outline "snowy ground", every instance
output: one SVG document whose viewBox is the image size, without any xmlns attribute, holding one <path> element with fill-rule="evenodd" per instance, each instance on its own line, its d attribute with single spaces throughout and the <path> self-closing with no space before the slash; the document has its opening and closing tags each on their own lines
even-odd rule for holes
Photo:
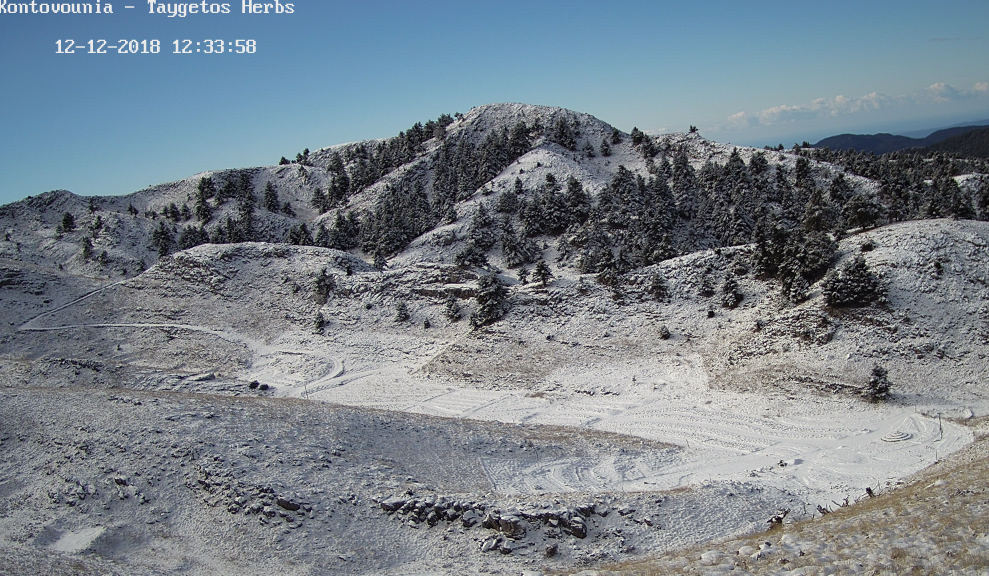
<svg viewBox="0 0 989 576">
<path fill-rule="evenodd" d="M 344 276 L 339 252 L 262 246 L 199 247 L 131 279 L 97 286 L 52 281 L 25 267 L 6 288 L 0 371 L 4 379 L 0 444 L 12 456 L 0 469 L 0 551 L 25 573 L 268 573 L 293 557 L 288 574 L 514 572 L 524 569 L 570 569 L 680 549 L 694 543 L 765 530 L 768 517 L 789 508 L 788 521 L 816 517 L 818 508 L 880 492 L 972 443 L 970 421 L 988 413 L 981 325 L 965 320 L 981 314 L 982 270 L 965 263 L 982 261 L 987 231 L 979 224 L 918 223 L 870 233 L 880 244 L 868 257 L 892 279 L 891 308 L 831 318 L 814 302 L 780 310 L 758 281 L 742 279 L 747 301 L 705 323 L 707 303 L 696 297 L 697 268 L 730 266 L 734 253 L 691 255 L 664 268 L 674 294 L 670 304 L 649 303 L 630 290 L 624 305 L 615 304 L 604 290 L 563 274 L 548 290 L 516 287 L 517 310 L 480 336 L 440 319 L 445 287 L 470 285 L 451 268 L 422 266 Z M 875 358 L 886 362 L 898 387 L 894 403 L 871 406 L 846 390 Z M 903 242 L 943 253 L 958 266 L 934 282 L 923 275 L 924 258 L 892 248 Z M 315 271 L 325 266 L 337 275 L 340 293 L 324 306 L 314 305 L 308 286 Z M 846 386 L 838 395 L 799 386 L 807 377 Z M 409 300 L 415 321 L 398 325 L 392 308 L 401 298 Z M 317 310 L 331 321 L 322 334 L 313 334 L 309 323 Z M 660 322 L 675 331 L 670 341 L 656 336 Z M 218 539 L 231 542 L 229 553 L 209 545 Z M 265 392 L 247 387 L 252 380 L 272 388 Z M 752 332 L 758 318 L 767 328 Z"/>
</svg>

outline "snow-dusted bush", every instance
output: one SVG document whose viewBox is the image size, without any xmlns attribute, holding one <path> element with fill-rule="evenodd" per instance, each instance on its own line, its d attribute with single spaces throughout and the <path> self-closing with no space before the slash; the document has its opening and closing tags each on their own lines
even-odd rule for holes
<svg viewBox="0 0 989 576">
<path fill-rule="evenodd" d="M 410 311 L 406 302 L 400 301 L 395 308 L 395 315 L 394 320 L 397 322 L 403 322 L 408 321 L 411 317 Z"/>
<path fill-rule="evenodd" d="M 739 305 L 744 298 L 740 290 L 736 279 L 733 274 L 729 274 L 723 283 L 721 289 L 721 305 L 726 308 L 733 309 Z"/>
<path fill-rule="evenodd" d="M 470 324 L 475 329 L 500 318 L 507 312 L 508 307 L 507 302 L 508 294 L 507 289 L 498 276 L 492 272 L 479 278 L 476 299 L 478 307 L 470 316 Z"/>
<path fill-rule="evenodd" d="M 883 402 L 888 400 L 891 395 L 891 384 L 888 378 L 888 374 L 886 369 L 877 365 L 872 370 L 871 376 L 864 391 L 864 396 L 869 400 L 873 402 Z"/>
<path fill-rule="evenodd" d="M 885 297 L 885 288 L 879 278 L 869 268 L 865 260 L 860 254 L 846 264 L 839 270 L 829 272 L 824 280 L 822 289 L 827 305 L 833 307 L 843 307 L 862 306 L 873 302 L 880 301 Z"/>
</svg>

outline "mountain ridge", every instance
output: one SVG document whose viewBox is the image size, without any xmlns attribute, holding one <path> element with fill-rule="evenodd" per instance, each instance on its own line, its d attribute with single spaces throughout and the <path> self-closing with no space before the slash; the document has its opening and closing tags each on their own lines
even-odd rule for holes
<svg viewBox="0 0 989 576">
<path fill-rule="evenodd" d="M 913 137 L 883 133 L 863 135 L 846 133 L 825 138 L 812 145 L 816 148 L 824 147 L 836 150 L 853 150 L 883 154 L 914 148 L 928 147 L 953 137 L 984 128 L 985 124 L 970 124 L 972 125 L 950 127 L 937 130 L 924 137 Z"/>
</svg>

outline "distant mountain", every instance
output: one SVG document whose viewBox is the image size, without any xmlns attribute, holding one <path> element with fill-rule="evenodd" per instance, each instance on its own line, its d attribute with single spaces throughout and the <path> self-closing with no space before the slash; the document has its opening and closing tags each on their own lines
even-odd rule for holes
<svg viewBox="0 0 989 576">
<path fill-rule="evenodd" d="M 880 154 L 888 153 L 911 148 L 928 147 L 953 137 L 984 128 L 984 126 L 970 125 L 938 130 L 923 138 L 914 138 L 886 133 L 867 135 L 844 134 L 828 137 L 814 144 L 815 149 L 824 147 L 834 150 L 855 150 Z"/>
<path fill-rule="evenodd" d="M 969 131 L 951 137 L 933 145 L 927 147 L 924 151 L 937 152 L 943 152 L 966 157 L 989 158 L 989 128 L 983 127 L 978 129 Z"/>
<path fill-rule="evenodd" d="M 989 126 L 989 119 L 983 119 L 979 120 L 962 122 L 936 128 L 931 128 L 920 130 L 902 131 L 897 134 L 914 138 L 925 138 L 937 131 L 948 128 L 952 128 L 974 126 Z"/>
</svg>

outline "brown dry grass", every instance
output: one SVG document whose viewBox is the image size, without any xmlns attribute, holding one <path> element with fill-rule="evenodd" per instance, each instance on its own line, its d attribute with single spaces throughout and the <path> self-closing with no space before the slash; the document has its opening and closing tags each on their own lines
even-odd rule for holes
<svg viewBox="0 0 989 576">
<path fill-rule="evenodd" d="M 787 525 L 781 530 L 695 546 L 653 558 L 604 567 L 599 571 L 600 575 L 653 576 L 669 574 L 704 574 L 714 572 L 714 567 L 701 565 L 700 554 L 710 550 L 722 551 L 740 574 L 782 574 L 801 567 L 804 574 L 858 573 L 863 574 L 989 574 L 989 443 L 989 436 L 982 435 L 971 445 L 910 478 L 904 486 L 837 510 L 823 517 Z M 743 546 L 758 546 L 767 541 L 774 543 L 776 552 L 763 559 L 741 558 L 734 552 Z M 777 543 L 784 534 L 793 543 L 786 550 Z M 976 428 L 983 428 L 985 419 L 969 422 Z"/>
</svg>

